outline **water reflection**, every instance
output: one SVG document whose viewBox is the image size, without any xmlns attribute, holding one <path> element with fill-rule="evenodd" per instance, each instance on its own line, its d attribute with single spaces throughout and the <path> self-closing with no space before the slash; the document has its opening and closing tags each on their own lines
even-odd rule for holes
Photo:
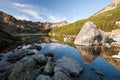
<svg viewBox="0 0 120 80">
<path fill-rule="evenodd" d="M 86 65 L 86 66 L 83 72 L 80 76 L 79 80 L 120 80 L 120 72 L 105 60 L 101 57 L 100 56 L 98 57 L 90 63 Z"/>
<path fill-rule="evenodd" d="M 115 68 L 116 66 L 115 67 L 112 65 L 110 63 L 111 60 L 107 60 L 105 57 L 101 56 L 105 54 L 104 53 L 110 49 L 102 46 L 76 46 L 76 47 L 78 50 L 81 57 L 84 62 L 85 66 L 85 68 L 83 72 L 80 76 L 79 79 L 73 78 L 76 80 L 120 80 L 120 72 Z M 109 57 L 112 59 L 113 59 L 110 55 Z M 106 56 L 108 56 L 107 54 Z"/>
<path fill-rule="evenodd" d="M 86 63 L 87 64 L 91 62 L 97 58 L 102 52 L 103 51 L 101 47 L 99 46 L 76 46 L 76 47 L 78 50 L 80 54 L 80 55 L 82 58 L 85 64 Z"/>
<path fill-rule="evenodd" d="M 96 60 L 96 58 L 101 56 L 101 57 L 107 61 L 109 63 L 113 65 L 116 69 L 120 70 L 120 59 L 119 58 L 115 58 L 111 57 L 113 56 L 119 52 L 120 48 L 114 47 L 109 48 L 102 46 L 76 46 L 77 50 L 78 48 L 79 53 L 83 60 L 85 64 L 88 64 Z"/>
<path fill-rule="evenodd" d="M 105 59 L 100 56 L 104 50 L 101 49 L 103 48 L 99 46 L 95 47 L 97 46 L 76 46 L 77 48 L 76 50 L 75 48 L 68 45 L 55 43 L 47 43 L 49 44 L 44 43 L 42 45 L 41 43 L 42 49 L 39 53 L 46 53 L 50 52 L 54 53 L 54 59 L 56 60 L 65 55 L 70 55 L 74 57 L 74 58 L 84 65 L 84 69 L 82 73 L 81 73 L 79 77 L 72 77 L 72 80 L 120 80 L 120 71 L 118 71 L 115 67 L 108 63 Z M 87 64 L 84 64 L 84 62 L 87 62 Z M 79 52 L 77 50 L 78 48 Z"/>
<path fill-rule="evenodd" d="M 25 35 L 27 36 L 23 35 L 25 36 L 20 36 L 22 40 L 25 44 L 37 43 L 41 44 L 39 43 L 48 43 L 55 42 L 59 42 L 59 41 L 51 38 L 47 35 Z"/>
<path fill-rule="evenodd" d="M 120 70 L 120 59 L 118 59 L 112 58 L 112 54 L 113 55 L 119 54 L 117 53 L 120 52 L 120 48 L 116 47 L 107 48 L 102 46 L 76 46 L 73 44 L 74 40 L 74 37 L 70 37 L 71 39 L 71 41 L 69 42 L 64 42 L 64 36 L 45 36 L 31 35 L 32 36 L 28 35 L 30 36 L 22 36 L 22 40 L 23 40 L 25 44 L 36 43 L 54 43 L 52 42 L 57 43 L 67 44 L 71 46 L 76 47 L 79 52 L 79 54 L 86 65 L 87 64 L 88 64 L 96 60 L 98 56 L 99 57 L 100 56 L 104 59 L 109 63 L 111 64 L 119 70 Z M 59 57 L 61 55 L 60 53 Z M 67 50 L 66 48 L 65 50 Z"/>
<path fill-rule="evenodd" d="M 85 65 L 84 70 L 79 77 L 80 78 L 76 78 L 72 77 L 72 80 L 120 80 L 120 73 L 115 67 L 118 65 L 120 65 L 120 61 L 118 61 L 114 60 L 111 56 L 112 55 L 118 53 L 119 51 L 119 49 L 113 48 L 107 48 L 99 46 L 78 46 L 74 47 L 68 46 L 70 45 L 75 46 L 73 43 L 74 42 L 74 38 L 69 42 L 64 42 L 64 37 L 62 36 L 51 37 L 47 36 L 37 36 L 39 35 L 35 36 L 35 35 L 33 36 L 22 36 L 22 40 L 27 44 L 36 43 L 41 43 L 42 49 L 39 53 L 43 53 L 43 54 L 51 52 L 52 53 L 54 53 L 54 59 L 56 60 L 63 56 L 64 55 L 70 55 L 72 56 L 77 60 L 84 65 Z M 65 43 L 63 44 L 57 44 L 58 42 L 61 43 Z M 117 67 L 120 69 L 120 66 Z M 69 44 L 69 45 L 65 45 L 68 44 Z M 118 51 L 116 51 L 117 49 Z M 55 43 L 52 43 L 53 42 Z M 116 63 L 117 62 L 117 65 Z M 112 66 L 113 65 L 115 66 Z"/>
</svg>

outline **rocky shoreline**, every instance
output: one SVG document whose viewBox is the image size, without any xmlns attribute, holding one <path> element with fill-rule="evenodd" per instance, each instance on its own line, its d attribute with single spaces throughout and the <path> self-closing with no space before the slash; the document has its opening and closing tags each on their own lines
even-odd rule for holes
<svg viewBox="0 0 120 80">
<path fill-rule="evenodd" d="M 66 45 L 56 43 L 52 43 L 46 44 L 42 43 L 44 44 L 31 44 L 24 46 L 19 46 L 15 49 L 4 54 L 0 54 L 0 80 L 85 80 L 83 79 L 92 80 L 101 80 L 101 77 L 108 80 L 110 78 L 118 80 L 120 78 L 117 70 L 112 67 L 109 66 L 111 65 L 105 62 L 107 65 L 103 66 L 103 68 L 108 65 L 112 71 L 113 69 L 115 74 L 114 75 L 118 77 L 111 76 L 109 75 L 113 73 L 104 72 L 106 71 L 102 70 L 102 66 L 100 69 L 96 67 L 95 66 L 103 63 L 98 63 L 92 66 L 88 64 L 89 65 L 86 65 L 80 61 L 73 55 L 80 57 L 78 53 L 77 55 L 74 49 L 73 51 L 73 48 L 66 47 L 68 46 Z M 57 53 L 60 54 L 58 58 L 56 54 L 56 52 Z M 66 51 L 63 51 L 64 48 L 64 50 L 68 49 L 66 53 Z M 46 51 L 45 54 L 41 52 Z M 71 52 L 75 54 L 73 54 L 71 56 Z M 93 61 L 90 64 L 95 62 Z M 57 52 L 59 51 L 62 53 Z M 97 59 L 101 58 L 99 57 L 100 58 L 95 58 Z M 51 49 L 51 50 L 48 49 L 52 48 Z M 58 50 L 56 51 L 56 48 Z M 51 52 L 52 49 L 53 52 Z M 65 54 L 68 53 L 68 55 Z M 102 62 L 104 62 L 103 60 Z M 70 49 L 72 50 L 69 50 Z M 63 54 L 65 55 L 62 55 Z"/>
<path fill-rule="evenodd" d="M 36 44 L 33 44 L 25 47 L 20 46 L 14 50 L 9 52 L 5 54 L 0 54 L 0 80 L 71 80 L 70 76 L 79 76 L 82 71 L 83 71 L 84 67 L 82 64 L 81 64 L 71 56 L 64 56 L 56 61 L 55 62 L 53 56 L 55 55 L 52 53 L 43 54 L 39 53 L 42 47 L 41 46 Z M 37 54 L 38 53 L 40 54 Z"/>
</svg>

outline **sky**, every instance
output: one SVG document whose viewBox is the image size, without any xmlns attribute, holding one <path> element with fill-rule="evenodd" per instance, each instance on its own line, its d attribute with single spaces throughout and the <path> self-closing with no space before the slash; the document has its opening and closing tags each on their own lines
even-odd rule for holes
<svg viewBox="0 0 120 80">
<path fill-rule="evenodd" d="M 18 19 L 23 20 L 35 21 L 46 22 L 57 22 L 65 20 L 69 22 L 75 22 L 73 21 L 84 19 L 89 17 L 106 6 L 113 1 L 111 0 L 0 0 L 0 11 L 3 11 L 13 16 Z"/>
</svg>

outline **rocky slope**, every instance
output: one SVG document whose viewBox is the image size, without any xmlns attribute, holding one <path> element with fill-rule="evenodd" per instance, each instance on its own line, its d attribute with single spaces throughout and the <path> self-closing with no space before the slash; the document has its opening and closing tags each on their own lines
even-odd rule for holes
<svg viewBox="0 0 120 80">
<path fill-rule="evenodd" d="M 45 30 L 53 28 L 57 26 L 61 26 L 67 24 L 67 21 L 64 21 L 56 23 L 44 22 L 46 23 L 40 22 L 35 22 L 22 20 L 18 20 L 12 16 L 8 14 L 1 11 L 0 12 L 0 29 L 6 32 L 11 33 L 31 33 L 35 32 L 33 33 L 40 32 L 41 32 Z"/>
<path fill-rule="evenodd" d="M 120 0 L 112 0 L 114 1 L 107 6 L 98 12 L 94 15 L 92 16 L 95 16 L 108 11 L 115 9 L 120 5 Z"/>
</svg>

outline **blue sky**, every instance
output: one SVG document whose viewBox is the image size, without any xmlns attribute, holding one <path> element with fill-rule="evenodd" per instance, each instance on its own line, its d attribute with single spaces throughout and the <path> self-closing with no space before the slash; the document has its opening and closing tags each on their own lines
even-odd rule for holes
<svg viewBox="0 0 120 80">
<path fill-rule="evenodd" d="M 64 20 L 68 20 L 66 21 L 72 22 L 77 20 L 84 19 L 89 17 L 93 14 L 94 14 L 98 11 L 105 7 L 107 5 L 113 1 L 111 0 L 0 0 L 0 10 L 5 12 L 11 15 L 12 15 L 18 19 L 25 20 L 37 21 L 46 22 L 58 22 Z"/>
</svg>

